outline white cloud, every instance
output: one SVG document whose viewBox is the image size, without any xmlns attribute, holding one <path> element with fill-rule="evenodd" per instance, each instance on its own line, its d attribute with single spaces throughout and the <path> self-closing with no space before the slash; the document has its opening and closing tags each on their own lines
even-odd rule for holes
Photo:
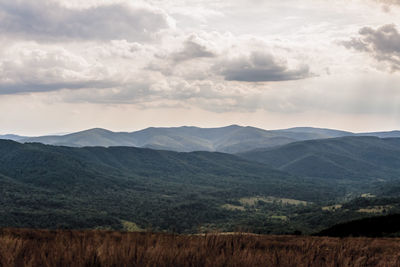
<svg viewBox="0 0 400 267">
<path fill-rule="evenodd" d="M 280 60 L 273 56 L 272 54 L 261 51 L 254 51 L 248 56 L 244 56 L 236 58 L 232 60 L 225 61 L 215 68 L 226 80 L 231 81 L 256 82 L 285 81 L 303 79 L 310 76 L 309 66 L 305 64 L 293 69 L 290 69 L 285 61 L 281 59 Z"/>
<path fill-rule="evenodd" d="M 207 44 L 196 35 L 193 34 L 186 39 L 183 44 L 183 49 L 180 51 L 172 54 L 172 58 L 175 62 L 179 62 L 188 60 L 196 58 L 211 58 L 216 56 L 216 54 L 208 49 Z"/>
<path fill-rule="evenodd" d="M 108 78 L 114 76 L 106 67 L 98 63 L 88 61 L 84 58 L 60 47 L 48 46 L 43 46 L 33 43 L 21 43 L 13 46 L 5 50 L 0 61 L 0 94 L 11 94 L 18 93 L 51 91 L 65 88 L 72 89 L 106 87 L 110 87 L 114 82 Z"/>
<path fill-rule="evenodd" d="M 384 4 L 395 5 L 400 5 L 400 0 L 374 0 L 376 1 Z"/>
<path fill-rule="evenodd" d="M 170 19 L 165 13 L 158 9 L 147 6 L 136 6 L 131 3 L 126 1 L 87 7 L 82 9 L 65 7 L 58 2 L 49 0 L 39 0 L 35 1 L 25 0 L 0 0 L 0 33 L 4 35 L 24 39 L 54 41 L 99 40 L 105 40 L 122 39 L 130 41 L 149 41 L 154 39 L 159 31 L 170 27 Z"/>
</svg>

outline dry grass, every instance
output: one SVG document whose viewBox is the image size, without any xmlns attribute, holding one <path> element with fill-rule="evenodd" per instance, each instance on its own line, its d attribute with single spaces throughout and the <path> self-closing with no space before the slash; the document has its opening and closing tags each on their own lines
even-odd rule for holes
<svg viewBox="0 0 400 267">
<path fill-rule="evenodd" d="M 23 266 L 159 266 L 400 266 L 400 239 L 336 238 L 289 236 L 264 236 L 240 234 L 224 235 L 213 234 L 203 235 L 184 235 L 141 233 L 126 233 L 106 231 L 57 231 L 13 229 L 2 229 L 0 233 L 0 267 Z"/>
</svg>

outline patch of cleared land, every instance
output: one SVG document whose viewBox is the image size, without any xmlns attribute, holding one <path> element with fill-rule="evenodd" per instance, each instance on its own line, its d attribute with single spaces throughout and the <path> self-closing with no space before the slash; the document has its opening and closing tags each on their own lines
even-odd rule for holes
<svg viewBox="0 0 400 267">
<path fill-rule="evenodd" d="M 359 209 L 358 212 L 363 213 L 385 213 L 383 212 L 388 211 L 394 206 L 388 205 L 384 206 L 374 206 L 366 208 Z"/>
<path fill-rule="evenodd" d="M 121 222 L 123 226 L 124 231 L 130 232 L 134 232 L 143 231 L 143 229 L 142 229 L 134 223 L 129 221 L 121 220 Z"/>
<path fill-rule="evenodd" d="M 310 203 L 308 202 L 294 199 L 282 198 L 281 198 L 269 196 L 267 197 L 251 197 L 243 198 L 239 199 L 239 201 L 242 205 L 253 206 L 259 201 L 262 201 L 268 203 L 273 203 L 285 205 L 306 205 Z"/>
<path fill-rule="evenodd" d="M 337 205 L 326 206 L 322 207 L 322 210 L 327 211 L 334 211 L 342 208 L 342 205 L 340 204 L 335 204 Z"/>
<path fill-rule="evenodd" d="M 360 196 L 363 198 L 375 198 L 376 196 L 370 193 L 365 193 Z"/>
</svg>

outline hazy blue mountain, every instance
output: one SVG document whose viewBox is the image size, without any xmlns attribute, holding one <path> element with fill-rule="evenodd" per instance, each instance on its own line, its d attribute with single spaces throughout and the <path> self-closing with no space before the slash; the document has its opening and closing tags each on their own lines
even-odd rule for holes
<svg viewBox="0 0 400 267">
<path fill-rule="evenodd" d="M 382 180 L 395 179 L 400 177 L 400 138 L 391 138 L 383 139 L 376 137 L 353 136 L 328 139 L 312 140 L 297 142 L 269 149 L 261 149 L 239 154 L 242 158 L 263 163 L 271 167 L 299 175 L 313 177 L 343 179 L 369 179 Z"/>
<path fill-rule="evenodd" d="M 356 135 L 363 136 L 374 136 L 382 138 L 400 138 L 400 131 L 390 131 L 386 132 L 377 132 L 363 133 L 359 133 Z"/>
<path fill-rule="evenodd" d="M 260 147 L 266 147 L 293 142 L 295 139 L 277 135 L 272 132 L 252 127 L 244 127 L 234 125 L 226 127 L 214 128 L 182 127 L 174 128 L 150 128 L 140 131 L 132 133 L 135 139 L 138 140 L 139 146 L 178 151 L 194 151 L 198 150 L 211 151 L 216 151 L 232 153 L 239 151 L 244 151 Z"/>
<path fill-rule="evenodd" d="M 294 127 L 296 128 L 292 128 L 281 130 L 277 130 L 277 132 L 283 132 L 289 134 L 293 134 L 294 138 L 299 140 L 300 139 L 304 140 L 313 139 L 322 139 L 338 137 L 350 136 L 355 135 L 354 133 L 346 131 L 337 130 L 321 128 L 307 127 Z"/>
<path fill-rule="evenodd" d="M 27 137 L 11 134 L 8 134 L 4 135 L 0 135 L 0 139 L 8 140 L 19 141 L 26 138 Z"/>
<path fill-rule="evenodd" d="M 128 133 L 124 133 L 114 132 L 98 128 L 94 128 L 96 129 L 92 129 L 70 134 L 64 135 L 43 136 L 39 137 L 32 137 L 19 140 L 19 141 L 24 142 L 37 142 L 45 144 L 58 145 L 69 146 L 73 147 L 94 146 L 137 146 L 130 137 Z"/>
<path fill-rule="evenodd" d="M 93 129 L 61 136 L 47 136 L 22 139 L 21 142 L 38 142 L 46 144 L 70 146 L 74 147 L 91 146 L 131 146 L 184 152 L 197 151 L 217 151 L 221 152 L 234 153 L 252 150 L 258 148 L 264 148 L 287 144 L 295 141 L 351 135 L 353 133 L 333 130 L 313 128 L 295 128 L 284 130 L 274 130 L 270 131 L 252 127 L 245 127 L 234 125 L 218 128 L 181 127 L 163 128 L 155 128 L 153 127 L 138 131 L 129 133 L 125 132 L 113 132 L 102 129 Z"/>
<path fill-rule="evenodd" d="M 349 132 L 337 130 L 307 127 L 299 127 L 280 130 L 265 130 L 253 127 L 246 127 L 235 125 L 217 128 L 204 128 L 184 126 L 182 127 L 158 128 L 153 127 L 134 132 L 114 132 L 98 128 L 92 129 L 70 134 L 24 138 L 25 137 L 12 136 L 5 138 L 0 137 L 0 139 L 9 139 L 21 142 L 37 142 L 45 144 L 69 146 L 73 147 L 94 146 L 101 146 L 105 147 L 116 146 L 127 146 L 149 148 L 161 150 L 167 150 L 183 152 L 200 151 L 215 151 L 229 153 L 237 153 L 283 145 L 298 141 L 350 136 L 400 137 L 400 131 L 386 132 L 364 133 L 357 134 Z"/>
</svg>

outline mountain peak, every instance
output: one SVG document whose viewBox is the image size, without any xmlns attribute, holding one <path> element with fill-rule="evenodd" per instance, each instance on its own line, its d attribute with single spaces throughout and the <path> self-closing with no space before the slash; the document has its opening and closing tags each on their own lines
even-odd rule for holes
<svg viewBox="0 0 400 267">
<path fill-rule="evenodd" d="M 87 133 L 114 133 L 111 131 L 106 129 L 100 128 L 93 128 L 85 130 L 75 133 L 72 134 Z"/>
<path fill-rule="evenodd" d="M 234 124 L 230 125 L 222 128 L 242 128 L 244 127 L 236 124 Z"/>
</svg>

